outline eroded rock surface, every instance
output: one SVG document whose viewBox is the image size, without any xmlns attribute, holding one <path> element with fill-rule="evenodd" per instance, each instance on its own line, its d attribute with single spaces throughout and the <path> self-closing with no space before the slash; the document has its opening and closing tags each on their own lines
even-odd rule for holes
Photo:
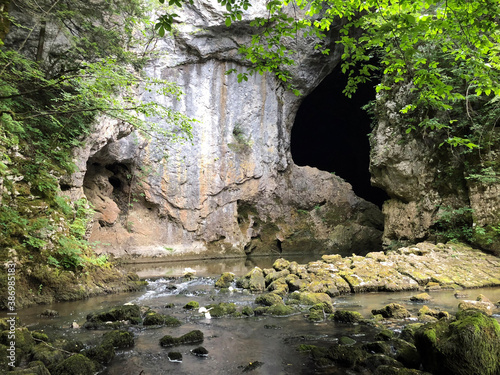
<svg viewBox="0 0 500 375">
<path fill-rule="evenodd" d="M 178 101 L 147 92 L 141 98 L 168 105 L 200 121 L 194 125 L 192 142 L 173 143 L 168 139 L 146 141 L 135 133 L 118 140 L 122 133 L 104 134 L 98 129 L 86 148 L 78 154 L 80 170 L 68 184 L 73 192 L 81 191 L 81 186 L 98 211 L 89 239 L 105 245 L 98 249 L 118 256 L 183 258 L 192 257 L 215 257 L 267 253 L 316 252 L 365 253 L 381 247 L 383 216 L 376 206 L 356 196 L 348 183 L 335 175 L 309 167 L 299 167 L 293 164 L 290 153 L 290 134 L 296 112 L 302 99 L 286 90 L 273 75 L 256 75 L 240 85 L 235 74 L 225 75 L 230 68 L 243 73 L 244 65 L 236 49 L 250 38 L 249 21 L 266 13 L 264 7 L 255 6 L 229 29 L 224 26 L 223 10 L 213 1 L 202 1 L 186 8 L 182 14 L 174 36 L 160 41 L 158 48 L 166 54 L 146 68 L 147 75 L 176 82 L 186 94 Z M 306 95 L 338 64 L 339 54 L 333 45 L 331 56 L 325 57 L 314 49 L 315 39 L 299 38 L 295 47 L 298 51 L 297 64 L 292 71 L 292 83 Z M 333 43 L 336 35 L 327 36 L 326 44 Z"/>
</svg>

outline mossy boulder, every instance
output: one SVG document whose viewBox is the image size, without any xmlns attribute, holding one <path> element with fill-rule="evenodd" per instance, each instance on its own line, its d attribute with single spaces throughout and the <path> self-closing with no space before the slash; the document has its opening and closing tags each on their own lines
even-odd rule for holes
<svg viewBox="0 0 500 375">
<path fill-rule="evenodd" d="M 427 293 L 421 293 L 410 297 L 410 299 L 411 301 L 416 302 L 426 302 L 431 300 L 432 299 L 430 295 Z"/>
<path fill-rule="evenodd" d="M 108 364 L 115 356 L 115 351 L 112 343 L 108 341 L 96 346 L 86 349 L 83 353 L 86 357 L 103 365 Z"/>
<path fill-rule="evenodd" d="M 273 268 L 277 271 L 281 271 L 286 269 L 290 266 L 291 262 L 283 258 L 278 258 L 273 264 Z"/>
<path fill-rule="evenodd" d="M 267 293 L 257 297 L 255 300 L 255 303 L 260 305 L 267 306 L 271 306 L 275 304 L 284 304 L 282 297 L 275 293 Z"/>
<path fill-rule="evenodd" d="M 459 311 L 470 310 L 474 310 L 482 312 L 486 314 L 487 315 L 491 316 L 495 307 L 493 303 L 489 302 L 467 300 L 465 301 L 461 301 L 458 306 Z"/>
<path fill-rule="evenodd" d="M 259 267 L 255 267 L 243 277 L 236 281 L 236 285 L 241 288 L 248 289 L 252 292 L 260 292 L 264 291 L 266 287 L 264 275 L 263 271 Z"/>
<path fill-rule="evenodd" d="M 97 313 L 92 313 L 87 315 L 87 322 L 91 323 L 104 324 L 107 322 L 116 322 L 127 321 L 134 325 L 138 324 L 142 322 L 141 315 L 141 311 L 139 306 L 131 304 L 127 305 L 113 307 Z"/>
<path fill-rule="evenodd" d="M 164 347 L 169 347 L 188 344 L 197 344 L 203 342 L 204 336 L 202 332 L 198 330 L 195 330 L 177 338 L 167 335 L 160 339 L 160 345 Z"/>
<path fill-rule="evenodd" d="M 265 276 L 265 280 L 267 286 L 276 280 L 277 280 L 281 278 L 285 279 L 289 274 L 290 276 L 290 272 L 288 269 L 284 269 L 280 271 L 276 271 L 274 270 L 270 273 Z"/>
<path fill-rule="evenodd" d="M 433 373 L 443 375 L 461 374 L 472 375 L 500 375 L 500 324 L 495 320 L 478 311 L 471 310 L 458 313 L 456 321 L 452 322 L 442 320 L 422 326 L 415 333 L 415 345 L 422 359 L 424 369 Z"/>
<path fill-rule="evenodd" d="M 115 331 L 108 332 L 103 335 L 103 344 L 108 343 L 112 345 L 115 348 L 123 349 L 133 347 L 134 345 L 134 335 L 128 331 L 118 330 L 113 330 Z"/>
<path fill-rule="evenodd" d="M 403 306 L 399 304 L 393 303 L 391 303 L 379 310 L 372 310 L 372 314 L 375 315 L 381 314 L 385 319 L 393 318 L 391 319 L 402 319 L 409 318 L 411 315 L 407 309 Z"/>
<path fill-rule="evenodd" d="M 370 342 L 363 344 L 362 349 L 371 354 L 382 354 L 387 355 L 391 354 L 391 349 L 390 344 L 386 341 L 373 341 L 375 342 Z"/>
<path fill-rule="evenodd" d="M 410 343 L 414 343 L 414 335 L 417 329 L 418 329 L 424 324 L 420 323 L 413 323 L 406 325 L 401 332 L 400 337 L 402 339 Z"/>
<path fill-rule="evenodd" d="M 163 325 L 172 327 L 176 327 L 181 325 L 182 323 L 176 318 L 169 315 L 162 314 L 152 311 L 150 311 L 145 314 L 144 318 L 143 323 L 144 326 L 148 326 Z"/>
<path fill-rule="evenodd" d="M 28 368 L 22 369 L 16 369 L 8 373 L 10 375 L 50 375 L 49 371 L 42 362 L 38 361 L 33 361 L 28 364 Z"/>
<path fill-rule="evenodd" d="M 336 363 L 344 367 L 352 367 L 361 362 L 366 358 L 367 354 L 360 347 L 336 344 L 329 347 L 328 351 L 327 358 Z"/>
<path fill-rule="evenodd" d="M 233 303 L 229 303 L 221 302 L 223 303 L 215 304 L 211 304 L 207 306 L 207 310 L 208 308 L 212 317 L 219 318 L 221 317 L 235 314 L 237 312 L 236 305 Z"/>
<path fill-rule="evenodd" d="M 97 367 L 95 363 L 90 359 L 81 354 L 76 354 L 69 357 L 58 364 L 55 369 L 51 374 L 56 375 L 93 375 L 96 371 Z"/>
<path fill-rule="evenodd" d="M 197 309 L 200 307 L 199 303 L 196 301 L 191 301 L 184 305 L 184 309 L 188 310 L 192 310 Z"/>
<path fill-rule="evenodd" d="M 395 359 L 390 356 L 385 354 L 378 353 L 369 356 L 363 361 L 362 365 L 367 368 L 373 371 L 374 370 L 381 366 L 387 366 L 403 368 L 404 366 L 399 362 Z"/>
<path fill-rule="evenodd" d="M 333 319 L 333 320 L 338 322 L 347 323 L 357 323 L 363 320 L 363 316 L 358 312 L 354 311 L 338 310 L 334 312 Z"/>
<path fill-rule="evenodd" d="M 228 288 L 231 284 L 234 281 L 235 277 L 234 273 L 228 272 L 224 272 L 220 277 L 215 283 L 215 287 L 218 288 Z"/>
<path fill-rule="evenodd" d="M 410 368 L 419 369 L 421 361 L 420 356 L 414 344 L 412 344 L 400 339 L 394 339 L 390 341 L 392 349 L 393 355 L 396 360 L 402 363 L 405 367 Z"/>
<path fill-rule="evenodd" d="M 179 352 L 169 352 L 167 356 L 170 362 L 182 362 L 183 357 L 181 353 Z"/>
<path fill-rule="evenodd" d="M 289 287 L 287 283 L 285 277 L 277 279 L 270 284 L 267 288 L 268 291 L 279 295 L 283 297 L 287 295 L 289 291 Z"/>
<path fill-rule="evenodd" d="M 17 367 L 23 359 L 27 358 L 32 349 L 35 345 L 35 341 L 26 327 L 15 328 L 14 334 L 15 332 L 15 363 Z M 13 332 L 9 331 L 3 331 L 0 335 L 0 344 L 4 345 L 8 348 L 6 350 L 10 349 L 12 339 L 8 336 Z"/>
<path fill-rule="evenodd" d="M 31 359 L 33 361 L 39 361 L 45 365 L 49 371 L 53 371 L 58 363 L 65 359 L 66 355 L 62 351 L 54 349 L 42 343 L 35 346 L 32 350 Z"/>
<path fill-rule="evenodd" d="M 378 340 L 383 341 L 387 341 L 391 340 L 394 336 L 394 332 L 392 330 L 388 329 L 382 329 L 381 331 L 376 334 L 375 339 Z"/>
<path fill-rule="evenodd" d="M 333 313 L 333 306 L 331 303 L 327 302 L 324 302 L 313 305 L 309 310 L 308 320 L 312 321 L 316 321 L 316 322 L 325 320 L 327 316 L 328 316 Z"/>
<path fill-rule="evenodd" d="M 300 304 L 307 305 L 313 305 L 324 302 L 331 303 L 331 297 L 324 293 L 301 292 L 295 292 L 290 295 L 291 300 L 292 299 L 293 299 L 297 300 Z"/>
<path fill-rule="evenodd" d="M 242 310 L 242 312 L 241 310 L 242 315 L 249 316 L 253 316 L 254 314 L 254 310 L 249 306 L 245 306 Z"/>
<path fill-rule="evenodd" d="M 276 304 L 266 308 L 268 309 L 264 312 L 269 315 L 282 316 L 287 316 L 293 314 L 295 311 L 292 307 L 281 304 Z"/>
</svg>

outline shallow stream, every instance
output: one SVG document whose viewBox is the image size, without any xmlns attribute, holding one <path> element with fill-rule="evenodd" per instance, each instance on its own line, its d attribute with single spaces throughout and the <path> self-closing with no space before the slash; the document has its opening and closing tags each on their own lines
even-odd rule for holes
<svg viewBox="0 0 500 375">
<path fill-rule="evenodd" d="M 174 328 L 168 327 L 156 328 L 130 327 L 135 336 L 135 345 L 132 349 L 118 352 L 106 371 L 110 375 L 156 375 L 163 374 L 190 375 L 235 374 L 244 373 L 273 375 L 286 374 L 347 374 L 346 369 L 315 370 L 307 355 L 296 350 L 299 344 L 326 345 L 345 335 L 357 341 L 370 341 L 375 333 L 371 328 L 365 325 L 349 325 L 329 321 L 318 323 L 308 322 L 303 313 L 285 317 L 259 316 L 261 317 L 207 319 L 197 311 L 187 311 L 182 306 L 191 301 L 197 301 L 201 306 L 221 302 L 233 302 L 239 306 L 252 305 L 256 296 L 237 289 L 231 292 L 222 292 L 214 288 L 215 279 L 223 272 L 230 271 L 241 277 L 255 266 L 270 268 L 276 258 L 264 257 L 250 260 L 193 261 L 178 263 L 131 265 L 127 267 L 149 281 L 148 287 L 142 292 L 95 297 L 87 300 L 32 307 L 18 312 L 22 322 L 31 328 L 87 342 L 101 336 L 104 332 L 69 328 L 74 321 L 81 325 L 85 322 L 87 314 L 105 308 L 130 302 L 155 309 L 162 313 L 174 316 L 183 322 L 182 326 Z M 415 317 L 423 304 L 409 301 L 416 292 L 371 293 L 341 296 L 333 299 L 335 308 L 359 311 L 366 318 L 371 317 L 371 309 L 378 309 L 392 302 L 403 304 Z M 176 337 L 196 329 L 201 330 L 205 338 L 202 345 L 210 352 L 206 358 L 196 357 L 189 352 L 198 345 L 189 345 L 172 348 L 164 348 L 159 345 L 160 338 L 167 334 Z M 452 290 L 431 292 L 432 301 L 426 303 L 430 308 L 456 312 L 459 301 Z M 483 294 L 493 301 L 500 301 L 500 288 L 485 288 L 463 291 L 463 299 L 475 299 L 479 294 Z M 182 363 L 169 362 L 166 354 L 170 351 L 180 351 L 184 357 Z M 195 270 L 197 278 L 184 283 L 180 278 L 187 268 Z M 60 315 L 55 318 L 41 318 L 39 314 L 47 308 L 57 310 Z M 388 328 L 398 331 L 407 321 L 388 324 Z M 287 257 L 304 264 L 311 259 Z M 169 308 L 164 307 L 173 303 L 175 307 Z"/>
</svg>

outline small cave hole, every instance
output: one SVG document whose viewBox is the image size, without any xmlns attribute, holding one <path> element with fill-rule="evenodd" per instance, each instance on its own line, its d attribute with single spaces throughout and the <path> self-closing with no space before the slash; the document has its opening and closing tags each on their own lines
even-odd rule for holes
<svg viewBox="0 0 500 375">
<path fill-rule="evenodd" d="M 280 254 L 281 252 L 282 254 L 282 240 L 281 242 L 278 238 L 276 241 L 276 246 Z"/>
<path fill-rule="evenodd" d="M 369 163 L 370 146 L 368 135 L 371 131 L 372 120 L 369 115 L 362 107 L 375 99 L 375 91 L 376 79 L 359 85 L 356 93 L 350 98 L 346 97 L 342 92 L 347 82 L 347 75 L 343 74 L 339 66 L 321 82 L 319 86 L 303 100 L 297 113 L 291 134 L 291 150 L 293 161 L 300 166 L 310 166 L 336 174 L 351 184 L 355 193 L 359 196 L 381 207 L 384 201 L 388 199 L 386 192 L 376 187 L 371 186 L 370 180 Z"/>
<path fill-rule="evenodd" d="M 114 176 L 110 176 L 108 179 L 110 183 L 113 187 L 115 189 L 120 189 L 122 185 L 122 183 L 120 179 L 118 177 Z"/>
<path fill-rule="evenodd" d="M 61 191 L 67 191 L 71 189 L 71 185 L 67 184 L 60 184 L 60 187 Z"/>
</svg>

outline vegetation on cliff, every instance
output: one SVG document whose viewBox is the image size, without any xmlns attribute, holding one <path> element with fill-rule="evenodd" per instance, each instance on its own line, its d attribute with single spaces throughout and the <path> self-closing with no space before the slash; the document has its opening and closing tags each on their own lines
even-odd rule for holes
<svg viewBox="0 0 500 375">
<path fill-rule="evenodd" d="M 85 199 L 72 201 L 63 194 L 68 188 L 63 179 L 76 171 L 72 158 L 72 149 L 82 145 L 97 121 L 104 116 L 149 134 L 158 134 L 159 130 L 149 118 L 160 118 L 175 125 L 172 132 L 163 131 L 160 135 L 173 139 L 189 136 L 192 120 L 159 103 L 142 101 L 136 94 L 137 89 L 176 98 L 183 93 L 176 85 L 144 76 L 140 71 L 152 57 L 154 40 L 147 15 L 148 9 L 142 1 L 42 1 L 34 2 L 22 0 L 10 3 L 3 1 L 0 8 L 0 232 L 0 262 L 14 261 L 20 273 L 17 293 L 18 307 L 36 301 L 82 298 L 91 294 L 111 280 L 122 276 L 110 268 L 105 257 L 95 257 L 86 237 L 87 224 L 93 218 L 93 210 Z M 0 279 L 1 290 L 6 290 L 7 275 L 2 272 Z M 69 285 L 84 284 L 73 293 Z M 65 284 L 67 293 L 62 293 L 61 284 Z M 89 273 L 97 278 L 89 278 Z"/>
</svg>

